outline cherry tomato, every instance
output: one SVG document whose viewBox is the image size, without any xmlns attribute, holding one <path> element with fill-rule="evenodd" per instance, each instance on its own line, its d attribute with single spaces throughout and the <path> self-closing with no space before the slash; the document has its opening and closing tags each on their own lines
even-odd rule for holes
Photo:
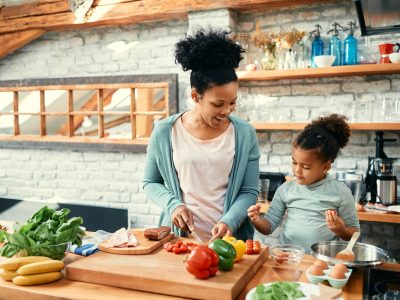
<svg viewBox="0 0 400 300">
<path fill-rule="evenodd" d="M 253 241 L 249 239 L 247 240 L 246 241 L 246 249 L 245 254 L 249 255 L 253 254 Z"/>
<path fill-rule="evenodd" d="M 275 259 L 275 261 L 279 264 L 281 264 L 288 261 L 289 257 L 289 254 L 285 252 L 282 252 L 278 253 Z"/>
<path fill-rule="evenodd" d="M 253 246 L 253 254 L 259 254 L 260 252 L 260 242 L 258 241 L 254 241 Z"/>
</svg>

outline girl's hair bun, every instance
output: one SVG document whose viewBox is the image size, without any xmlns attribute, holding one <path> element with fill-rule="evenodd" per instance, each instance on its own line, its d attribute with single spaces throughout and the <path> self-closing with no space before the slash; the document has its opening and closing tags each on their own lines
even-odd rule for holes
<svg viewBox="0 0 400 300">
<path fill-rule="evenodd" d="M 191 36 L 187 36 L 176 44 L 175 57 L 176 62 L 182 65 L 183 70 L 202 71 L 214 69 L 232 69 L 237 68 L 241 59 L 244 57 L 240 54 L 244 52 L 243 48 L 228 37 L 229 32 L 221 30 L 206 29 L 201 29 Z"/>
<path fill-rule="evenodd" d="M 315 127 L 323 128 L 327 132 L 332 136 L 333 136 L 337 143 L 340 148 L 344 148 L 348 143 L 351 132 L 349 126 L 346 121 L 347 117 L 342 115 L 336 114 L 332 114 L 325 117 L 320 117 L 315 120 L 306 128 Z"/>
</svg>

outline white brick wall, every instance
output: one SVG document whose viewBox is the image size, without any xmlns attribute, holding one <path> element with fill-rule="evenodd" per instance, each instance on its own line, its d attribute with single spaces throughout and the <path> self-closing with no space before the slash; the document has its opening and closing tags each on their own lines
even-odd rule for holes
<svg viewBox="0 0 400 300">
<path fill-rule="evenodd" d="M 188 107 L 189 75 L 174 63 L 174 46 L 177 41 L 197 26 L 217 25 L 221 27 L 251 33 L 255 30 L 255 22 L 260 21 L 262 29 L 277 32 L 295 27 L 299 30 L 312 30 L 317 22 L 323 27 L 322 36 L 327 47 L 328 39 L 326 34 L 334 20 L 345 26 L 349 20 L 357 20 L 352 3 L 327 3 L 291 8 L 282 8 L 265 12 L 249 12 L 238 14 L 225 9 L 194 13 L 190 13 L 188 21 L 176 21 L 158 22 L 125 26 L 97 28 L 77 31 L 51 32 L 0 60 L 0 80 L 59 77 L 95 76 L 158 73 L 179 73 L 179 106 L 181 111 Z M 0 149 L 0 196 L 12 198 L 46 200 L 52 198 L 63 199 L 68 202 L 130 208 L 132 226 L 156 226 L 160 209 L 148 200 L 142 191 L 140 182 L 143 175 L 145 154 L 137 154 L 125 152 L 113 153 L 102 153 L 65 150 Z M 321 114 L 334 112 L 350 114 L 354 102 L 381 101 L 382 97 L 400 97 L 400 75 L 315 78 L 261 82 L 244 82 L 240 84 L 239 115 L 250 121 L 283 121 L 304 122 Z M 291 142 L 297 133 L 293 131 L 274 132 L 268 133 L 258 132 L 261 153 L 260 168 L 264 171 L 291 173 Z M 374 132 L 353 132 L 350 142 L 333 166 L 335 170 L 355 169 L 362 174 L 366 170 L 367 156 L 375 153 Z M 383 42 L 398 41 L 400 34 L 370 37 L 370 46 L 366 47 L 357 29 L 356 36 L 359 40 L 360 55 L 378 54 L 377 45 Z M 386 147 L 386 153 L 390 156 L 400 157 L 400 142 Z M 392 233 L 399 235 L 399 228 L 381 231 L 393 238 Z M 388 132 L 385 136 L 400 139 L 400 132 Z M 249 56 L 260 55 L 258 50 L 251 46 Z M 372 226 L 365 226 L 367 234 L 375 232 Z M 396 244 L 393 249 L 400 250 L 400 244 Z M 27 2 L 14 0 L 13 4 Z"/>
</svg>

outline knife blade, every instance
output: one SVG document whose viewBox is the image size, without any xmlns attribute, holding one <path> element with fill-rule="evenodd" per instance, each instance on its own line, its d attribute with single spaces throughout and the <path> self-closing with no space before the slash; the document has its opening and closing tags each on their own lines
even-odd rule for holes
<svg viewBox="0 0 400 300">
<path fill-rule="evenodd" d="M 205 244 L 201 238 L 199 236 L 193 229 L 191 232 L 190 230 L 191 235 L 193 236 L 197 243 L 198 242 L 200 244 Z"/>
</svg>

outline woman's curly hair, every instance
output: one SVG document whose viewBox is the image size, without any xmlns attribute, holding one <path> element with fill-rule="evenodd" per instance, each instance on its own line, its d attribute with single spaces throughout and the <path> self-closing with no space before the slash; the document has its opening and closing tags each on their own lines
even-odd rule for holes
<svg viewBox="0 0 400 300">
<path fill-rule="evenodd" d="M 184 71 L 191 70 L 190 82 L 192 87 L 196 88 L 197 92 L 201 94 L 209 88 L 215 85 L 222 85 L 238 80 L 234 69 L 238 67 L 244 51 L 241 46 L 228 37 L 229 32 L 210 29 L 209 30 L 201 29 L 191 36 L 187 36 L 176 44 L 175 57 L 175 62 L 181 64 Z"/>
<path fill-rule="evenodd" d="M 306 150 L 315 150 L 322 161 L 328 161 L 333 162 L 336 158 L 340 149 L 345 147 L 349 141 L 350 133 L 350 128 L 346 121 L 347 119 L 345 116 L 337 114 L 332 114 L 325 117 L 321 117 L 314 120 L 304 128 L 304 130 L 298 135 L 293 144 L 296 147 Z"/>
</svg>

